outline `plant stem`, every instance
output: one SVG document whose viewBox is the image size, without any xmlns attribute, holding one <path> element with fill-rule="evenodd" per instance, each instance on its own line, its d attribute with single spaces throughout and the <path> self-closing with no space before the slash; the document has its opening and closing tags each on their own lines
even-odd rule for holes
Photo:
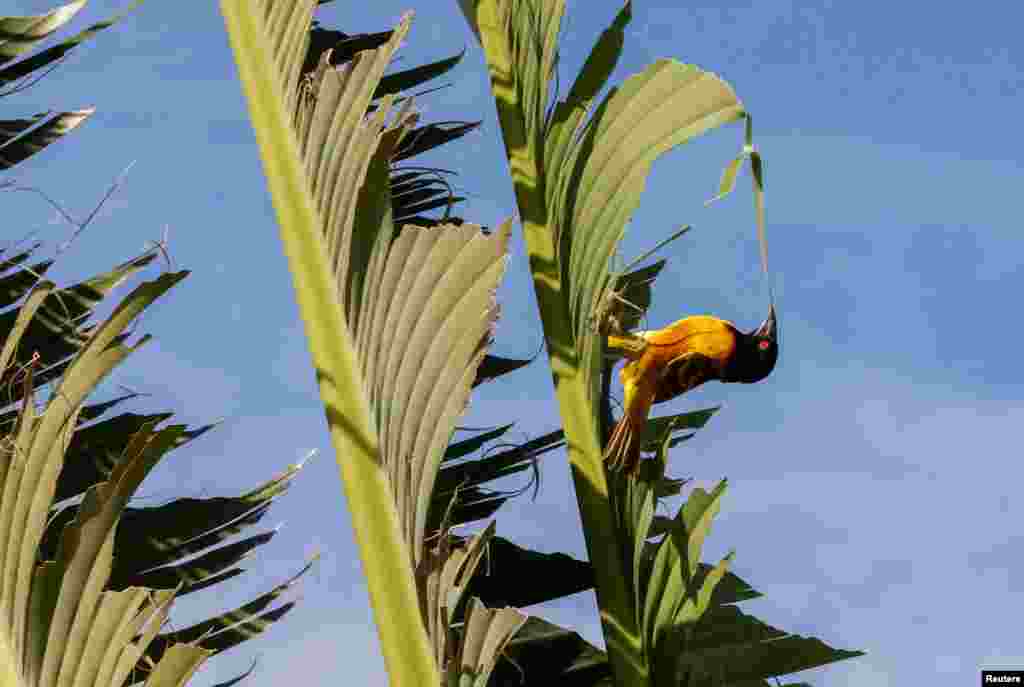
<svg viewBox="0 0 1024 687">
<path fill-rule="evenodd" d="M 392 686 L 440 685 L 439 674 L 421 616 L 409 552 L 400 529 L 391 489 L 379 458 L 379 449 L 358 363 L 321 237 L 320 221 L 313 204 L 278 78 L 271 58 L 267 33 L 249 0 L 222 0 L 221 6 L 248 103 L 295 288 L 341 474 L 366 577 L 382 651 Z"/>
</svg>

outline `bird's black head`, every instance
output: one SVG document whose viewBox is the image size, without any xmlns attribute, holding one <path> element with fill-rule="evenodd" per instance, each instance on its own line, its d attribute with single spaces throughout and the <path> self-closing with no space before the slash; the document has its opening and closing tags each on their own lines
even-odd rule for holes
<svg viewBox="0 0 1024 687">
<path fill-rule="evenodd" d="M 725 382 L 753 383 L 763 380 L 772 372 L 777 361 L 779 349 L 779 335 L 774 304 L 769 307 L 768 317 L 757 329 L 749 333 L 740 333 L 737 352 L 727 369 Z"/>
</svg>

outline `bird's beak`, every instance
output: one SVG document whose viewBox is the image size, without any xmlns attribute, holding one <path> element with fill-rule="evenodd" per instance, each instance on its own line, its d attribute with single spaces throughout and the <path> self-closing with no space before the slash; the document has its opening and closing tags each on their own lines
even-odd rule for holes
<svg viewBox="0 0 1024 687">
<path fill-rule="evenodd" d="M 755 336 L 766 338 L 773 341 L 778 341 L 778 335 L 776 315 L 774 304 L 770 304 L 768 316 L 766 319 L 755 332 Z"/>
</svg>

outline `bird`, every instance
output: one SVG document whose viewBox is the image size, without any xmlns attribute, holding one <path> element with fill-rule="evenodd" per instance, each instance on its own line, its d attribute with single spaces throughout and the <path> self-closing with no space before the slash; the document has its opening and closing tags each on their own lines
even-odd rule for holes
<svg viewBox="0 0 1024 687">
<path fill-rule="evenodd" d="M 776 366 L 779 349 L 779 334 L 774 304 L 770 304 L 767 317 L 758 328 L 748 333 L 740 331 L 732 322 L 709 315 L 688 316 L 658 330 L 607 335 L 608 350 L 620 352 L 629 359 L 619 374 L 624 390 L 624 412 L 613 431 L 605 451 L 605 460 L 609 468 L 636 475 L 639 469 L 642 432 L 652 405 L 675 398 L 709 381 L 718 380 L 724 383 L 756 383 L 766 378 Z"/>
</svg>

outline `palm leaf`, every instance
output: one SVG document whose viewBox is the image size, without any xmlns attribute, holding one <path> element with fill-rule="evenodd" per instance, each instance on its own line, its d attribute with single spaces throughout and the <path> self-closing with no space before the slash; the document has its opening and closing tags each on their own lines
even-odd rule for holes
<svg viewBox="0 0 1024 687">
<path fill-rule="evenodd" d="M 72 19 L 84 6 L 88 0 L 75 0 L 75 1 L 56 8 L 44 15 L 20 17 L 0 17 L 0 64 L 6 63 L 15 57 L 31 49 Z"/>
<path fill-rule="evenodd" d="M 90 333 L 86 323 L 97 305 L 115 288 L 130 276 L 151 263 L 156 257 L 156 252 L 148 252 L 136 258 L 127 261 L 106 272 L 74 285 L 50 292 L 17 338 L 6 337 L 5 342 L 17 342 L 8 364 L 0 374 L 0 385 L 9 384 L 37 353 L 43 370 L 34 377 L 36 388 L 61 375 L 73 355 L 78 352 Z M 0 314 L 0 333 L 10 332 L 19 312 L 10 309 Z"/>
<path fill-rule="evenodd" d="M 76 35 L 44 50 L 17 61 L 13 60 L 36 47 L 73 18 L 86 4 L 87 0 L 76 0 L 43 15 L 22 17 L 0 17 L 0 87 L 25 79 L 45 68 L 51 69 L 73 49 L 99 32 L 113 25 L 138 5 L 142 0 L 137 0 L 120 14 L 105 21 L 94 24 Z M 94 107 L 68 111 L 41 113 L 29 118 L 0 120 L 0 170 L 9 169 L 46 148 L 77 128 L 94 112 Z"/>
<path fill-rule="evenodd" d="M 199 554 L 209 557 L 228 557 L 240 547 L 246 551 L 265 542 L 272 534 L 265 534 L 228 545 L 223 543 L 260 522 L 273 502 L 286 492 L 303 464 L 298 464 L 253 490 L 238 496 L 176 499 L 157 507 L 127 507 L 123 515 L 115 538 L 115 550 L 130 551 L 132 555 L 115 558 L 109 585 L 115 589 L 144 585 L 142 580 L 160 576 L 176 575 L 179 579 L 171 587 L 184 583 L 183 592 L 223 569 L 211 565 L 211 560 L 190 559 L 186 564 L 181 561 Z M 53 515 L 40 545 L 41 555 L 48 556 L 55 553 L 61 530 L 78 514 L 78 505 L 70 505 Z M 187 432 L 182 431 L 168 450 L 180 447 Z"/>
<path fill-rule="evenodd" d="M 473 384 L 474 387 L 485 382 L 509 373 L 526 366 L 533 360 L 531 359 L 517 359 L 509 358 L 488 354 L 483 359 L 477 369 L 477 376 Z"/>
<path fill-rule="evenodd" d="M 415 134 L 415 116 L 407 105 L 392 112 L 392 99 L 386 96 L 367 119 L 367 127 L 356 129 L 375 94 L 371 84 L 380 79 L 395 47 L 409 28 L 404 23 L 380 49 L 361 52 L 337 71 L 323 57 L 296 115 L 314 199 L 324 218 L 325 240 L 345 312 L 356 342 L 380 436 L 383 464 L 389 472 L 406 539 L 417 560 L 423 547 L 434 481 L 455 424 L 464 407 L 497 314 L 493 295 L 504 268 L 508 225 L 489 237 L 473 224 L 441 226 L 429 231 L 408 227 L 396 235 L 387 183 L 388 163 L 400 153 L 402 142 Z M 357 153 L 348 157 L 325 158 L 322 151 L 329 140 Z M 342 101 L 349 107 L 350 116 L 341 120 L 330 116 Z M 354 173 L 342 176 L 333 170 L 341 164 L 350 165 Z M 344 214 L 343 208 L 355 208 L 355 213 Z"/>
<path fill-rule="evenodd" d="M 6 64 L 0 69 L 0 86 L 25 77 L 64 58 L 68 53 L 100 32 L 114 25 L 141 4 L 142 0 L 133 1 L 120 13 L 106 20 L 93 24 L 77 34 L 57 44 L 12 64 L 7 63 L 14 57 L 34 47 L 65 23 L 84 6 L 87 0 L 77 0 L 40 17 L 16 17 L 0 18 L 0 33 L 6 41 L 0 43 L 0 65 Z M 9 29 L 2 24 L 6 22 L 21 22 L 23 26 L 31 25 L 36 27 L 28 30 L 13 28 Z"/>
<path fill-rule="evenodd" d="M 183 278 L 186 273 L 169 274 L 137 287 L 86 340 L 41 411 L 36 410 L 32 379 L 33 366 L 29 366 L 22 384 L 23 399 L 17 420 L 0 445 L 0 634 L 0 662 L 5 668 L 5 685 L 54 684 L 59 671 L 70 671 L 91 684 L 121 684 L 138 654 L 146 649 L 166 615 L 173 591 L 156 592 L 143 588 L 105 592 L 112 563 L 114 532 L 126 502 L 178 432 L 172 428 L 131 444 L 106 481 L 89 488 L 75 518 L 64 529 L 52 560 L 37 559 L 64 454 L 85 398 L 116 365 L 148 339 L 144 337 L 131 346 L 124 342 L 124 329 L 149 304 Z M 27 326 L 56 290 L 52 284 L 42 282 L 29 294 L 5 342 L 0 367 L 6 367 Z M 185 680 L 208 653 L 194 646 L 176 646 L 171 660 L 159 663 L 157 684 Z"/>
<path fill-rule="evenodd" d="M 143 680 L 151 670 L 151 666 L 160 662 L 174 646 L 187 645 L 199 647 L 211 656 L 224 652 L 264 632 L 294 608 L 294 602 L 286 602 L 270 608 L 288 592 L 292 591 L 302 578 L 312 567 L 312 561 L 287 580 L 242 606 L 190 626 L 157 635 L 135 667 L 134 680 L 129 684 Z"/>
<path fill-rule="evenodd" d="M 699 562 L 700 550 L 723 491 L 724 482 L 712 494 L 694 489 L 675 519 L 655 518 L 656 500 L 680 491 L 684 482 L 664 477 L 668 448 L 692 435 L 672 432 L 702 427 L 714 410 L 653 419 L 648 425 L 646 442 L 658 445 L 659 458 L 644 465 L 639 479 L 605 474 L 601 465 L 600 430 L 607 423 L 609 370 L 594 320 L 615 297 L 619 324 L 627 330 L 638 325 L 651 300 L 650 284 L 664 262 L 625 274 L 614 274 L 608 267 L 640 198 L 653 161 L 669 149 L 724 124 L 742 119 L 747 123 L 745 152 L 723 174 L 722 192 L 730 191 L 743 156 L 752 157 L 759 230 L 763 234 L 760 164 L 752 152 L 749 117 L 729 85 L 711 73 L 671 60 L 659 60 L 597 100 L 620 56 L 631 11 L 629 1 L 598 41 L 564 100 L 547 106 L 563 3 L 528 0 L 466 0 L 459 3 L 485 48 L 514 182 L 570 450 L 569 455 L 601 605 L 603 626 L 616 678 L 624 685 L 687 683 L 685 677 L 717 673 L 687 668 L 678 637 L 690 636 L 707 611 L 723 600 L 747 598 L 756 593 L 727 571 L 730 556 L 713 567 Z M 806 646 L 790 641 L 776 658 L 793 669 L 814 661 L 799 659 Z M 825 662 L 848 656 L 827 648 L 814 656 Z M 758 680 L 767 675 L 735 671 L 738 680 Z M 718 676 L 716 684 L 734 683 Z"/>
<path fill-rule="evenodd" d="M 622 683 L 640 686 L 647 683 L 631 592 L 627 585 L 622 546 L 607 544 L 616 526 L 603 464 L 597 407 L 598 390 L 591 387 L 590 362 L 577 344 L 576 319 L 568 306 L 579 286 L 567 282 L 559 236 L 571 247 L 571 233 L 564 229 L 555 191 L 569 192 L 568 170 L 586 163 L 577 143 L 574 163 L 554 163 L 558 153 L 550 147 L 562 137 L 555 126 L 565 126 L 566 106 L 549 109 L 549 95 L 558 53 L 557 41 L 565 2 L 526 0 L 469 0 L 460 3 L 484 47 L 514 184 L 556 388 L 588 551 L 598 585 L 603 627 L 608 645 L 615 647 L 610 658 Z M 590 60 L 584 70 L 589 75 L 601 69 L 593 65 L 607 60 Z M 565 145 L 579 141 L 574 127 L 569 127 Z M 600 51 L 608 52 L 607 42 L 601 44 Z M 593 367 L 599 376 L 601 361 Z"/>
<path fill-rule="evenodd" d="M 509 606 L 521 608 L 569 596 L 593 588 L 592 568 L 589 564 L 561 553 L 541 553 L 523 548 L 504 538 L 496 537 L 489 542 L 486 564 L 474 579 L 470 589 L 471 594 L 490 606 Z"/>
<path fill-rule="evenodd" d="M 409 105 L 385 125 L 393 105 L 386 100 L 368 121 L 366 108 L 393 50 L 408 28 L 404 20 L 386 47 L 362 53 L 342 70 L 334 70 L 322 55 L 313 74 L 299 87 L 313 4 L 265 1 L 254 11 L 248 2 L 224 0 L 222 6 L 252 115 L 295 284 L 298 303 L 306 323 L 312 355 L 347 492 L 386 661 L 395 681 L 412 684 L 436 684 L 439 679 L 430 641 L 422 626 L 410 561 L 414 558 L 405 539 L 386 471 L 386 439 L 377 435 L 383 425 L 371 405 L 373 395 L 365 350 L 359 353 L 358 297 L 387 284 L 382 275 L 394 232 L 389 219 L 385 184 L 367 185 L 367 194 L 359 193 L 371 165 L 374 179 L 387 178 L 388 155 L 409 125 Z M 438 450 L 438 463 L 447 441 L 447 435 Z M 351 231 L 358 216 L 360 232 Z"/>
<path fill-rule="evenodd" d="M 417 580 L 423 621 L 434 646 L 434 659 L 437 666 L 449 665 L 458 649 L 451 629 L 454 622 L 463 616 L 467 600 L 468 586 L 483 558 L 495 532 L 493 523 L 467 541 L 459 541 L 444 533 L 437 538 L 436 543 L 428 548 L 417 571 Z"/>
<path fill-rule="evenodd" d="M 465 50 L 454 56 L 390 74 L 382 78 L 376 92 L 376 97 L 382 97 L 386 95 L 395 94 L 413 89 L 445 74 L 455 67 L 464 58 Z"/>
<path fill-rule="evenodd" d="M 460 122 L 431 123 L 411 131 L 391 157 L 391 198 L 393 221 L 399 227 L 404 224 L 431 227 L 451 219 L 450 209 L 465 199 L 456 195 L 444 177 L 448 170 L 400 167 L 396 163 L 416 156 L 462 137 L 478 127 L 480 122 Z M 359 52 L 379 49 L 393 39 L 393 31 L 351 36 L 339 31 L 333 31 L 314 25 L 302 68 L 302 74 L 312 77 L 322 57 L 331 67 L 341 67 L 353 60 Z M 376 111 L 382 99 L 419 86 L 450 71 L 463 58 L 461 53 L 456 56 L 382 76 L 366 107 L 369 114 Z M 439 209 L 445 210 L 440 217 L 424 214 Z"/>
<path fill-rule="evenodd" d="M 444 465 L 439 472 L 432 491 L 426 531 L 431 532 L 441 527 L 446 522 L 450 527 L 489 517 L 511 497 L 526 489 L 529 485 L 516 492 L 500 491 L 486 485 L 497 479 L 535 469 L 537 459 L 549 452 L 564 446 L 563 433 L 559 430 L 498 451 L 490 452 L 478 459 Z M 448 452 L 455 448 L 460 451 L 467 447 L 459 442 L 450 446 Z"/>
<path fill-rule="evenodd" d="M 466 616 L 464 634 L 460 647 L 459 655 L 448 664 L 448 685 L 468 685 L 475 687 L 486 687 L 497 664 L 510 640 L 523 626 L 527 620 L 526 616 L 512 608 L 490 609 L 474 597 L 470 601 Z"/>
<path fill-rule="evenodd" d="M 506 650 L 507 660 L 502 661 L 495 672 L 493 684 L 502 687 L 539 687 L 543 685 L 557 684 L 569 687 L 590 687 L 601 684 L 610 685 L 611 672 L 606 653 L 590 644 L 577 633 L 553 624 L 538 617 L 531 616 L 508 644 Z"/>
<path fill-rule="evenodd" d="M 749 681 L 761 681 L 863 655 L 863 652 L 839 650 L 830 647 L 820 640 L 786 633 L 741 612 L 735 606 L 723 605 L 710 609 L 705 618 L 691 628 L 677 627 L 667 639 L 665 650 L 673 652 L 674 664 L 661 675 L 671 683 L 697 687 L 727 684 L 745 684 Z"/>
<path fill-rule="evenodd" d="M 30 119 L 12 120 L 0 120 L 0 170 L 8 169 L 41 151 L 78 127 L 95 112 L 95 108 L 86 108 L 80 110 L 57 113 L 57 114 L 44 113 Z"/>
</svg>

